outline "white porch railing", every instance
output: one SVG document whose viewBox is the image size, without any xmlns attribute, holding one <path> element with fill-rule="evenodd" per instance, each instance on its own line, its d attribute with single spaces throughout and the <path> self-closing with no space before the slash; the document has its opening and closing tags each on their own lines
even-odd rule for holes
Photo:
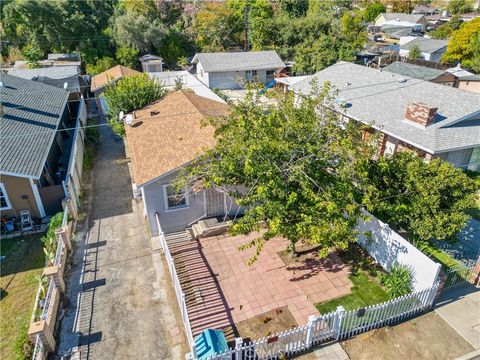
<svg viewBox="0 0 480 360">
<path fill-rule="evenodd" d="M 158 229 L 160 242 L 167 262 L 172 280 L 173 285 L 178 303 L 180 308 L 181 314 L 186 336 L 192 353 L 196 356 L 196 351 L 189 318 L 184 294 L 177 274 L 173 258 L 170 252 L 160 224 L 159 218 L 157 212 L 155 215 Z"/>
<path fill-rule="evenodd" d="M 39 335 L 38 336 L 37 334 L 36 339 L 34 346 L 34 349 L 32 357 L 32 360 L 44 360 L 45 356 L 45 350 L 42 342 Z"/>
<path fill-rule="evenodd" d="M 53 299 L 54 294 L 56 287 L 55 283 L 52 279 L 50 281 L 45 299 L 45 300 L 41 316 L 41 320 L 46 320 L 48 316 L 50 307 Z"/>
</svg>

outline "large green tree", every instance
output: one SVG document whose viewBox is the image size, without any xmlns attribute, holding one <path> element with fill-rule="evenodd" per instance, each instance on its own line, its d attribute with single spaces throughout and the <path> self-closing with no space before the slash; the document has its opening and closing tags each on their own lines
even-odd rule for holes
<svg viewBox="0 0 480 360">
<path fill-rule="evenodd" d="M 460 16 L 456 15 L 458 16 L 453 16 L 450 20 L 444 24 L 441 25 L 433 31 L 430 32 L 430 36 L 435 39 L 448 39 L 454 31 L 458 29 L 463 22 Z"/>
<path fill-rule="evenodd" d="M 339 114 L 328 109 L 333 104 L 333 91 L 327 83 L 322 89 L 314 91 L 311 97 L 303 97 L 297 106 L 293 94 L 279 98 L 279 103 L 267 111 L 251 96 L 233 108 L 228 117 L 212 119 L 210 124 L 216 128 L 216 146 L 208 149 L 187 168 L 177 184 L 179 188 L 187 187 L 194 190 L 213 187 L 229 189 L 228 194 L 236 198 L 237 202 L 245 208 L 245 213 L 232 227 L 232 234 L 244 234 L 264 230 L 255 240 L 247 244 L 243 248 L 256 246 L 258 255 L 266 241 L 279 235 L 290 240 L 290 250 L 294 251 L 296 243 L 302 240 L 318 247 L 321 254 L 326 255 L 330 250 L 339 248 L 343 249 L 356 240 L 355 226 L 360 215 L 360 206 L 354 199 L 357 169 L 361 168 L 364 161 L 373 154 L 374 148 L 369 142 L 359 141 L 360 129 L 357 123 L 344 121 Z M 232 189 L 244 189 L 239 192 Z"/>
<path fill-rule="evenodd" d="M 133 76 L 125 77 L 106 86 L 102 94 L 106 102 L 108 109 L 108 123 L 116 134 L 123 137 L 125 133 L 123 122 L 119 121 L 119 114 L 122 112 L 126 113 L 140 108 L 164 97 L 167 91 L 157 79 L 152 79 L 146 74 Z"/>
<path fill-rule="evenodd" d="M 390 158 L 381 158 L 376 161 L 371 160 L 365 170 L 368 176 L 363 194 L 363 203 L 367 209 L 377 215 L 395 228 L 401 228 L 410 232 L 416 240 L 428 241 L 432 239 L 452 240 L 457 232 L 464 227 L 469 218 L 466 211 L 475 207 L 476 193 L 480 186 L 479 182 L 468 177 L 463 171 L 440 159 L 435 159 L 427 164 L 413 152 L 396 153 Z"/>
<path fill-rule="evenodd" d="M 368 22 L 370 22 L 374 21 L 377 17 L 379 15 L 386 12 L 386 8 L 385 7 L 382 3 L 378 2 L 373 2 L 368 4 L 364 10 L 363 15 L 364 20 Z"/>
<path fill-rule="evenodd" d="M 477 18 L 464 23 L 458 29 L 453 32 L 448 44 L 447 50 L 442 57 L 442 61 L 449 62 L 460 62 L 463 67 L 470 69 L 478 73 L 480 73 L 480 50 L 478 46 L 480 33 L 480 18 Z"/>
</svg>

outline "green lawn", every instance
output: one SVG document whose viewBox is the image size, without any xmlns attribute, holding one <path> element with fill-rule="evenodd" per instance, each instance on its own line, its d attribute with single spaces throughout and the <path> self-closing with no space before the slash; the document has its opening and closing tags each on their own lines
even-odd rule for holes
<svg viewBox="0 0 480 360">
<path fill-rule="evenodd" d="M 428 242 L 427 244 L 423 245 L 421 251 L 431 258 L 435 261 L 436 261 L 442 265 L 446 268 L 450 268 L 455 267 L 459 265 L 459 262 L 445 252 L 437 248 Z"/>
<path fill-rule="evenodd" d="M 35 234 L 0 241 L 1 254 L 7 257 L 1 264 L 0 286 L 2 290 L 2 297 L 0 301 L 0 312 L 1 316 L 0 329 L 0 359 L 28 359 L 28 346 L 27 333 L 38 286 L 35 276 L 42 273 L 45 262 L 45 257 L 43 251 L 43 243 L 39 240 L 43 234 Z"/>
<path fill-rule="evenodd" d="M 352 244 L 348 251 L 337 253 L 345 264 L 350 267 L 351 271 L 349 278 L 354 285 L 351 289 L 351 293 L 342 297 L 318 304 L 316 306 L 320 313 L 323 314 L 333 311 L 341 304 L 347 310 L 351 310 L 372 305 L 386 301 L 390 299 L 387 293 L 380 285 L 380 275 L 384 272 L 369 255 L 356 244 Z"/>
</svg>

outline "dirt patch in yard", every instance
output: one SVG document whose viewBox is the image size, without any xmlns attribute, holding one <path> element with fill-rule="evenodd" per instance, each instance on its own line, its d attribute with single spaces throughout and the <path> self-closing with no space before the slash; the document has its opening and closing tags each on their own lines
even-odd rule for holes
<svg viewBox="0 0 480 360">
<path fill-rule="evenodd" d="M 468 343 L 436 313 L 432 312 L 414 319 L 395 326 L 389 326 L 362 334 L 352 339 L 347 340 L 341 343 L 342 346 L 348 354 L 351 360 L 360 360 L 387 359 L 391 360 L 420 359 L 436 359 L 441 360 L 452 359 L 472 351 L 473 347 Z"/>
<path fill-rule="evenodd" d="M 285 306 L 264 313 L 241 322 L 236 325 L 238 333 L 244 340 L 249 339 L 254 340 L 296 327 L 298 325 L 287 306 Z"/>
</svg>

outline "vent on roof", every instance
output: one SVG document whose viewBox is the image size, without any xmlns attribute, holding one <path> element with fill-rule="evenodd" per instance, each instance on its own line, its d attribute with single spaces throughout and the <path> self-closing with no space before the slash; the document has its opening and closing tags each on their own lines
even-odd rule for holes
<svg viewBox="0 0 480 360">
<path fill-rule="evenodd" d="M 125 121 L 126 125 L 131 126 L 131 125 L 133 122 L 133 116 L 131 114 L 127 114 L 126 119 L 125 117 Z"/>
<path fill-rule="evenodd" d="M 157 111 L 150 111 L 150 116 L 152 117 L 157 115 L 161 112 Z"/>
</svg>

